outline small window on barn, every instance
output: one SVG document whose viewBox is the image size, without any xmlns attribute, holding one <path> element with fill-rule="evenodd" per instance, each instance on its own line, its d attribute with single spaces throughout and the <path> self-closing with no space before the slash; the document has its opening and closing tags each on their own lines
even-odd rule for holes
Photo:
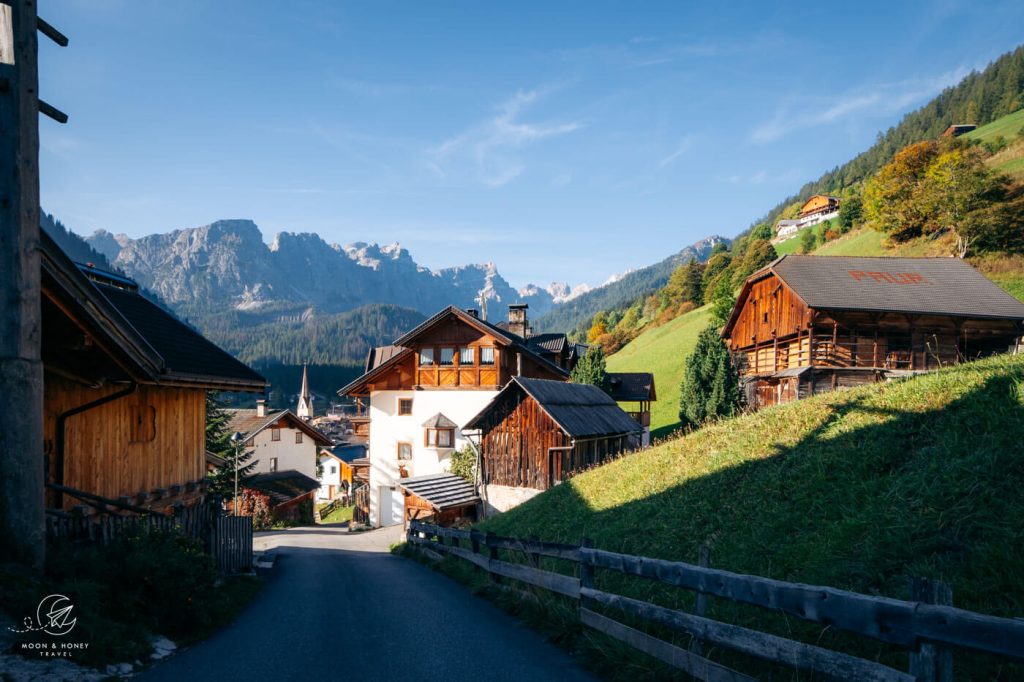
<svg viewBox="0 0 1024 682">
<path fill-rule="evenodd" d="M 281 439 L 280 428 L 271 428 L 271 441 L 280 441 Z"/>
<path fill-rule="evenodd" d="M 412 443 L 401 442 L 397 444 L 397 458 L 400 460 L 408 460 L 412 459 Z"/>
<path fill-rule="evenodd" d="M 425 434 L 425 445 L 434 448 L 449 448 L 453 447 L 454 437 L 454 429 L 439 429 L 427 428 Z"/>
<path fill-rule="evenodd" d="M 269 468 L 270 472 L 276 472 L 278 469 L 278 458 L 272 457 L 269 462 Z"/>
<path fill-rule="evenodd" d="M 768 322 L 768 312 L 764 312 L 763 315 L 763 322 L 766 323 Z"/>
<path fill-rule="evenodd" d="M 297 431 L 295 435 L 295 443 L 300 445 L 303 441 L 303 435 L 301 431 Z"/>
<path fill-rule="evenodd" d="M 419 357 L 419 366 L 433 366 L 434 362 L 434 352 L 433 348 L 425 348 L 420 350 Z"/>
<path fill-rule="evenodd" d="M 401 416 L 407 416 L 412 414 L 413 402 L 413 398 L 400 398 L 398 402 L 398 414 Z"/>
<path fill-rule="evenodd" d="M 133 405 L 130 409 L 130 417 L 131 421 L 130 430 L 130 442 L 135 443 L 152 442 L 155 438 L 156 433 L 155 416 L 155 407 L 147 405 Z"/>
<path fill-rule="evenodd" d="M 480 365 L 495 365 L 495 349 L 492 347 L 480 347 Z"/>
<path fill-rule="evenodd" d="M 333 474 L 337 474 L 337 467 L 336 465 L 332 465 L 330 468 L 330 474 L 335 475 Z"/>
<path fill-rule="evenodd" d="M 461 348 L 459 354 L 459 365 L 474 365 L 474 348 L 470 347 L 468 348 Z"/>
<path fill-rule="evenodd" d="M 454 363 L 455 348 L 440 348 L 440 365 L 445 366 L 452 366 Z"/>
</svg>

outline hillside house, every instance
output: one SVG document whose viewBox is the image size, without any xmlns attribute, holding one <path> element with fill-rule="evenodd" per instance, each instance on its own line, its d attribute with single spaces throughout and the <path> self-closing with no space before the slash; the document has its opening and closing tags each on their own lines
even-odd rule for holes
<svg viewBox="0 0 1024 682">
<path fill-rule="evenodd" d="M 972 124 L 952 124 L 941 134 L 945 137 L 957 137 L 971 131 L 976 129 L 978 125 Z"/>
<path fill-rule="evenodd" d="M 263 392 L 267 384 L 264 378 L 142 295 L 136 282 L 114 273 L 73 263 L 44 231 L 40 233 L 43 290 L 41 346 L 44 369 L 44 440 L 49 508 L 66 509 L 83 503 L 82 493 L 156 510 L 167 510 L 177 503 L 193 504 L 202 499 L 207 462 L 205 447 L 205 395 L 210 390 Z"/>
<path fill-rule="evenodd" d="M 366 452 L 366 446 L 362 442 L 352 444 L 342 444 L 329 448 L 320 448 L 319 463 L 322 472 L 319 478 L 320 486 L 317 496 L 318 500 L 329 501 L 350 493 L 355 482 L 355 468 L 353 464 L 355 460 L 363 458 Z"/>
<path fill-rule="evenodd" d="M 1024 305 L 959 258 L 893 258 L 829 257 L 786 255 L 748 277 L 722 334 L 732 353 L 742 379 L 748 404 L 755 408 L 793 400 L 830 390 L 933 370 L 943 366 L 1020 347 L 1024 326 Z"/>
<path fill-rule="evenodd" d="M 802 227 L 809 226 L 802 221 L 797 219 L 786 219 L 779 220 L 776 226 L 776 241 L 783 241 L 795 236 Z"/>
<path fill-rule="evenodd" d="M 639 446 L 643 428 L 598 386 L 515 376 L 485 407 L 465 424 L 464 431 L 477 431 L 484 499 L 489 510 L 504 511 L 557 484 L 573 473 L 605 461 L 615 455 Z"/>
<path fill-rule="evenodd" d="M 796 235 L 799 231 L 837 217 L 839 212 L 840 202 L 838 198 L 826 195 L 813 195 L 806 200 L 802 206 L 796 219 L 787 219 L 778 221 L 775 228 L 775 237 L 772 241 L 776 243 L 784 241 Z"/>
<path fill-rule="evenodd" d="M 640 445 L 646 448 L 650 443 L 651 403 L 657 399 L 653 373 L 633 372 L 631 373 L 607 373 L 609 393 L 612 399 L 621 405 L 624 404 L 635 409 L 626 409 L 628 415 L 637 422 L 643 430 Z"/>
<path fill-rule="evenodd" d="M 398 484 L 403 479 L 443 473 L 449 469 L 451 454 L 468 443 L 460 427 L 493 399 L 516 376 L 566 381 L 570 371 L 545 358 L 523 336 L 483 320 L 473 312 L 449 306 L 389 345 L 372 350 L 367 358 L 366 373 L 339 391 L 340 395 L 354 398 L 364 406 L 369 442 L 369 522 L 374 526 L 398 524 L 404 520 L 404 500 Z M 521 322 L 526 331 L 525 308 L 510 308 L 513 325 Z"/>
</svg>

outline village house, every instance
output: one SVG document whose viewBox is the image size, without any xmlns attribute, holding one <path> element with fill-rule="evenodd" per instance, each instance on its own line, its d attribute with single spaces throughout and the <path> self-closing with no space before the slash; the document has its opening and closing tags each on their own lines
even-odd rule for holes
<svg viewBox="0 0 1024 682">
<path fill-rule="evenodd" d="M 802 206 L 796 219 L 787 219 L 778 221 L 775 228 L 775 236 L 772 243 L 777 243 L 787 240 L 802 230 L 832 219 L 838 216 L 840 201 L 837 197 L 819 194 L 809 197 Z"/>
<path fill-rule="evenodd" d="M 210 390 L 264 392 L 267 380 L 142 295 L 136 282 L 114 273 L 73 263 L 44 231 L 39 234 L 42 269 L 42 355 L 44 367 L 44 440 L 49 508 L 66 509 L 84 504 L 97 504 L 97 498 L 163 512 L 178 503 L 192 505 L 202 499 L 208 463 L 205 448 L 205 396 Z"/>
<path fill-rule="evenodd" d="M 476 433 L 480 455 L 482 492 L 489 511 L 504 511 L 557 484 L 573 473 L 604 462 L 611 457 L 639 446 L 642 433 L 641 425 L 621 409 L 612 397 L 596 386 L 524 377 L 515 377 L 476 415 L 465 424 L 463 431 Z"/>
<path fill-rule="evenodd" d="M 978 125 L 972 124 L 950 124 L 942 135 L 945 137 L 957 137 L 971 131 L 976 129 Z"/>
<path fill-rule="evenodd" d="M 953 258 L 900 258 L 830 257 L 785 255 L 747 278 L 722 333 L 738 367 L 748 404 L 754 408 L 791 401 L 820 392 L 933 370 L 954 363 L 1020 348 L 1024 325 L 1024 305 L 962 260 Z"/>
<path fill-rule="evenodd" d="M 273 503 L 272 512 L 279 518 L 293 518 L 304 501 L 311 501 L 320 487 L 316 471 L 320 448 L 333 446 L 333 442 L 290 410 L 268 410 L 264 400 L 257 400 L 257 408 L 227 410 L 231 417 L 227 429 L 241 434 L 244 449 L 254 455 L 244 464 L 253 466 L 244 486 L 269 494 Z"/>
<path fill-rule="evenodd" d="M 389 345 L 372 350 L 368 356 L 365 374 L 339 391 L 340 395 L 356 399 L 366 415 L 366 431 L 369 437 L 369 490 L 366 498 L 369 523 L 374 526 L 400 524 L 404 517 L 404 498 L 399 486 L 401 479 L 444 473 L 449 470 L 451 454 L 469 443 L 459 426 L 478 413 L 515 376 L 567 381 L 570 370 L 544 357 L 519 331 L 530 334 L 525 305 L 510 307 L 510 328 L 505 329 L 481 319 L 477 313 L 449 306 Z"/>
<path fill-rule="evenodd" d="M 321 473 L 319 477 L 320 487 L 317 493 L 317 500 L 324 501 L 330 501 L 351 493 L 355 480 L 355 469 L 353 462 L 364 457 L 366 452 L 366 444 L 358 443 L 349 443 L 320 448 L 319 465 Z"/>
</svg>

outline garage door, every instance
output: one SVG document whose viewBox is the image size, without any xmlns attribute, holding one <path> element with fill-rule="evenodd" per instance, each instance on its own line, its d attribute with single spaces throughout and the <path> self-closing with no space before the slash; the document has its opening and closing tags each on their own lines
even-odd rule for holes
<svg viewBox="0 0 1024 682">
<path fill-rule="evenodd" d="M 400 524 L 403 522 L 404 507 L 404 500 L 402 495 L 399 491 L 387 486 L 380 486 L 380 493 L 381 525 L 386 526 Z"/>
</svg>

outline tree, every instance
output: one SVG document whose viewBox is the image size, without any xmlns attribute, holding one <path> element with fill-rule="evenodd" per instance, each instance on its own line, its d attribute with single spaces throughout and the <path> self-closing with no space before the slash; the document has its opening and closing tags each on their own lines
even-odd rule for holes
<svg viewBox="0 0 1024 682">
<path fill-rule="evenodd" d="M 590 328 L 587 333 L 587 337 L 588 343 L 592 343 L 599 337 L 607 333 L 606 316 L 605 311 L 599 311 L 594 317 Z"/>
<path fill-rule="evenodd" d="M 750 275 L 777 259 L 778 255 L 773 246 L 767 239 L 754 239 L 748 245 L 740 262 L 736 265 L 732 280 L 734 286 L 739 286 Z"/>
<path fill-rule="evenodd" d="M 703 266 L 692 257 L 687 264 L 681 265 L 674 270 L 667 283 L 661 292 L 661 304 L 663 308 L 687 301 L 696 303 L 702 300 L 703 292 L 702 284 Z"/>
<path fill-rule="evenodd" d="M 578 362 L 571 373 L 570 379 L 573 383 L 594 385 L 599 387 L 603 390 L 608 391 L 608 384 L 605 355 L 600 345 L 591 347 L 588 351 Z"/>
<path fill-rule="evenodd" d="M 818 245 L 818 237 L 817 230 L 813 227 L 803 229 L 800 240 L 800 252 L 804 254 L 810 254 Z"/>
<path fill-rule="evenodd" d="M 939 152 L 938 143 L 930 140 L 911 145 L 896 153 L 892 161 L 884 166 L 866 184 L 863 197 L 865 216 L 874 223 L 879 230 L 890 234 L 895 241 L 906 241 L 925 233 L 929 217 L 927 207 L 920 201 L 919 188 L 928 168 Z"/>
<path fill-rule="evenodd" d="M 937 156 L 926 170 L 918 193 L 922 204 L 938 225 L 952 231 L 957 237 L 957 257 L 965 258 L 976 231 L 977 211 L 986 208 L 999 188 L 993 182 L 992 174 L 986 167 L 980 151 L 974 147 L 956 147 Z"/>
<path fill-rule="evenodd" d="M 728 350 L 720 337 L 718 327 L 713 324 L 701 331 L 693 352 L 686 360 L 681 390 L 679 418 L 685 424 L 696 427 L 714 419 L 733 416 L 738 413 L 740 406 L 740 396 L 738 378 Z"/>
<path fill-rule="evenodd" d="M 220 495 L 226 500 L 233 499 L 235 482 L 235 468 L 238 467 L 238 484 L 240 489 L 252 474 L 257 462 L 249 462 L 256 451 L 242 448 L 240 453 L 231 440 L 232 434 L 229 429 L 230 415 L 223 407 L 217 394 L 208 391 L 206 398 L 206 435 L 205 444 L 208 451 L 224 459 L 224 463 L 207 475 L 209 491 Z"/>
<path fill-rule="evenodd" d="M 714 285 L 709 302 L 712 306 L 711 311 L 714 320 L 719 323 L 724 323 L 728 318 L 736 303 L 736 299 L 733 293 L 733 287 L 728 272 L 724 272 L 716 281 Z"/>
<path fill-rule="evenodd" d="M 840 234 L 848 232 L 857 224 L 862 220 L 863 204 L 862 198 L 859 193 L 851 193 L 848 197 L 844 198 L 840 206 L 839 213 L 837 217 Z"/>
<path fill-rule="evenodd" d="M 476 453 L 468 443 L 460 450 L 453 452 L 450 461 L 450 472 L 470 482 L 474 482 L 476 465 Z"/>
<path fill-rule="evenodd" d="M 222 457 L 231 455 L 233 448 L 229 426 L 231 416 L 225 409 L 218 394 L 214 392 L 206 392 L 205 450 Z"/>
</svg>

